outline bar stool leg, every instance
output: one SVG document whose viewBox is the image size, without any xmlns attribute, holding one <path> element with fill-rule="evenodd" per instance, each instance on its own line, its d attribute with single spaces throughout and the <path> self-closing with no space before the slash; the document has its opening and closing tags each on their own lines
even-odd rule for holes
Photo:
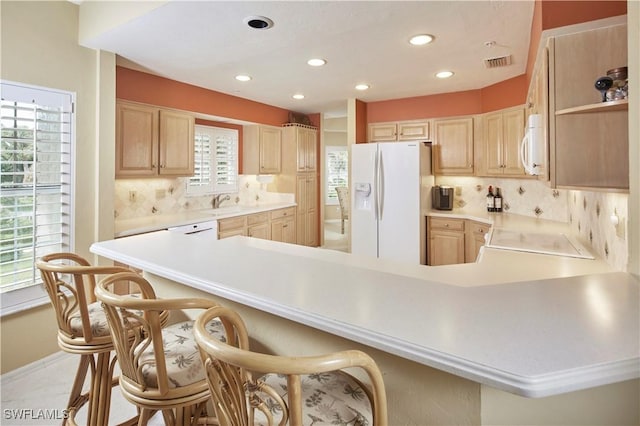
<svg viewBox="0 0 640 426">
<path fill-rule="evenodd" d="M 67 405 L 67 415 L 72 411 L 76 411 L 86 403 L 89 398 L 89 394 L 82 394 L 83 385 L 85 381 L 89 366 L 92 360 L 92 355 L 81 355 L 78 367 L 69 399 Z M 63 425 L 67 425 L 67 419 L 64 419 Z"/>
</svg>

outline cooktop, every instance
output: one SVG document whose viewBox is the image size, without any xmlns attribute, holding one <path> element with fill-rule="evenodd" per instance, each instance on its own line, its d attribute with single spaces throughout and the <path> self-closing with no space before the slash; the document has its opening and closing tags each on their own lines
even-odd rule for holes
<svg viewBox="0 0 640 426">
<path fill-rule="evenodd" d="M 594 259 L 594 257 L 584 246 L 574 239 L 562 233 L 546 233 L 509 230 L 498 228 L 494 228 L 489 235 L 486 247 L 493 248 L 563 256 L 590 259 Z"/>
</svg>

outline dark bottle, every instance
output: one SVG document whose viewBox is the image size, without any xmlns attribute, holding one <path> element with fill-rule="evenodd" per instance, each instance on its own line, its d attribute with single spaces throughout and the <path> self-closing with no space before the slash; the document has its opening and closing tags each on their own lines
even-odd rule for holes
<svg viewBox="0 0 640 426">
<path fill-rule="evenodd" d="M 494 198 L 494 211 L 497 212 L 502 212 L 502 207 L 503 199 L 501 195 L 501 192 L 499 187 L 497 187 L 496 190 L 496 194 Z"/>
<path fill-rule="evenodd" d="M 491 212 L 495 211 L 495 198 L 493 193 L 492 186 L 488 186 L 488 192 L 486 196 L 486 200 L 487 212 Z"/>
</svg>

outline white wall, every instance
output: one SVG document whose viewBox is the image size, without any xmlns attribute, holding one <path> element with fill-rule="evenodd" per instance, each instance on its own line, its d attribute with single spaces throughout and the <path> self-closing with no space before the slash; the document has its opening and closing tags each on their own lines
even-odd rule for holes
<svg viewBox="0 0 640 426">
<path fill-rule="evenodd" d="M 0 77 L 5 80 L 76 92 L 76 141 L 75 184 L 76 192 L 74 212 L 75 217 L 74 250 L 90 260 L 96 260 L 89 251 L 89 245 L 99 238 L 111 238 L 113 234 L 113 197 L 115 114 L 115 58 L 113 54 L 80 47 L 77 42 L 78 6 L 68 1 L 42 2 L 17 1 L 13 2 L 2 1 L 0 5 L 2 55 Z M 48 306 L 38 308 L 2 318 L 2 372 L 8 371 L 57 351 L 54 314 Z"/>
</svg>

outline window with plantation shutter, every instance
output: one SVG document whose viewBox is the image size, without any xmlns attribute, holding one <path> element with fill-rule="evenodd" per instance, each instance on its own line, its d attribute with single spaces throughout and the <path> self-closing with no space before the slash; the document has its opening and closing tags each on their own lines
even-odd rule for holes
<svg viewBox="0 0 640 426">
<path fill-rule="evenodd" d="M 335 205 L 339 204 L 337 194 L 335 188 L 339 186 L 348 186 L 348 151 L 346 146 L 326 146 L 326 156 L 325 160 L 326 168 L 326 181 L 325 202 L 329 205 Z"/>
<path fill-rule="evenodd" d="M 73 94 L 55 90 L 22 85 L 17 83 L 1 82 L 1 150 L 0 201 L 2 209 L 0 216 L 0 291 L 2 298 L 2 314 L 11 313 L 37 304 L 46 298 L 41 282 L 40 274 L 34 264 L 35 260 L 46 254 L 63 251 L 72 251 L 72 190 Z"/>
<path fill-rule="evenodd" d="M 189 178 L 187 193 L 193 195 L 202 195 L 220 193 L 232 193 L 238 191 L 238 130 L 197 125 L 195 125 L 195 167 L 194 176 Z"/>
</svg>

